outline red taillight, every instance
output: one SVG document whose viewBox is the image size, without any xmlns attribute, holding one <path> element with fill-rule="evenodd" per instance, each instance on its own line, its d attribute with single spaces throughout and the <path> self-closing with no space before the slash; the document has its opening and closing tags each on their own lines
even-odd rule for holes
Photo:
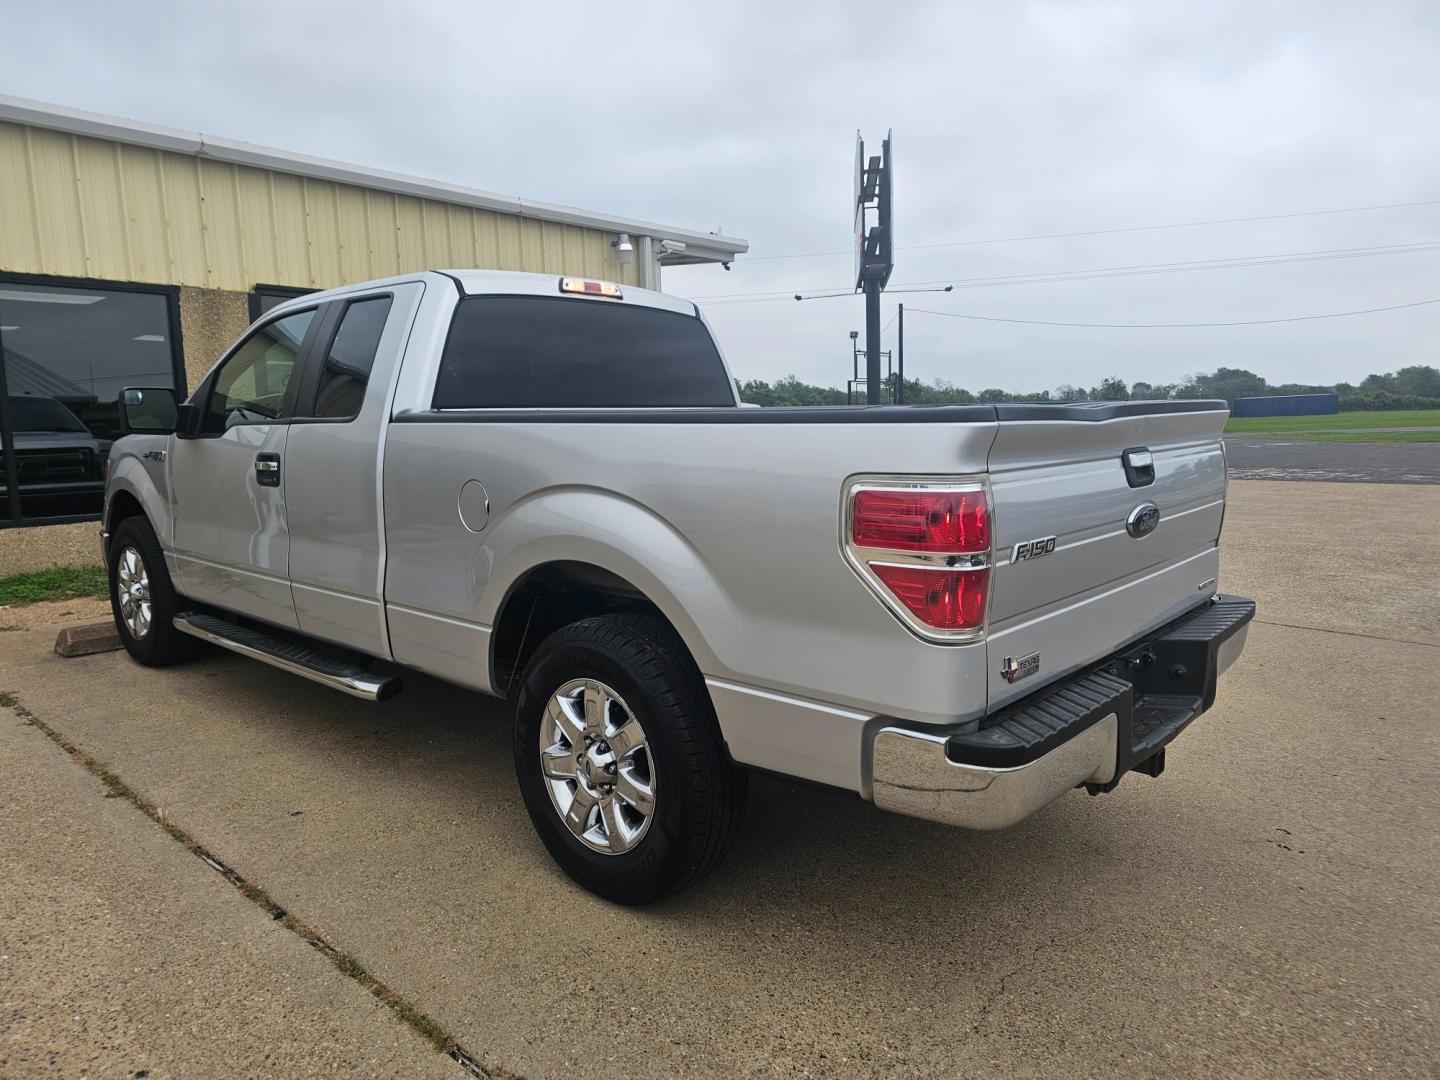
<svg viewBox="0 0 1440 1080">
<path fill-rule="evenodd" d="M 870 563 L 871 569 L 881 581 L 907 609 L 928 626 L 949 631 L 978 629 L 984 622 L 990 573 L 988 568 L 958 570 Z"/>
<path fill-rule="evenodd" d="M 946 491 L 926 490 L 861 490 L 854 494 L 852 513 L 852 542 L 859 547 L 954 554 L 986 552 L 990 548 L 988 510 L 983 490 Z"/>
<path fill-rule="evenodd" d="M 975 641 L 984 635 L 991 579 L 991 527 L 987 490 L 981 481 L 882 477 L 856 482 L 850 489 L 846 554 L 853 567 L 893 612 L 924 638 Z"/>
</svg>

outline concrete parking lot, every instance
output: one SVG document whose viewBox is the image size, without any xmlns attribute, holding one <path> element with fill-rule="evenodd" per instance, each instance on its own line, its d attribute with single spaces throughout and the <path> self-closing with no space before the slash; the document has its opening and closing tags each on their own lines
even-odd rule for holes
<svg viewBox="0 0 1440 1080">
<path fill-rule="evenodd" d="M 1224 681 L 1217 706 L 1176 743 L 1162 779 L 1133 776 L 1101 799 L 1075 791 L 1012 832 L 974 835 L 884 814 L 844 793 L 755 776 L 748 819 L 725 865 L 696 889 L 652 909 L 616 909 L 571 886 L 533 836 L 512 780 L 506 706 L 422 679 L 386 705 L 365 706 L 303 681 L 221 653 L 160 673 L 116 654 L 61 660 L 45 627 L 0 635 L 0 691 L 113 775 L 110 789 L 13 709 L 0 714 L 0 1075 L 465 1075 L 355 981 L 114 792 L 118 782 L 450 1034 L 490 1072 L 531 1076 L 1220 1074 L 1433 1076 L 1440 1062 L 1440 487 L 1235 481 L 1226 526 L 1222 587 L 1261 601 L 1245 657 Z"/>
</svg>

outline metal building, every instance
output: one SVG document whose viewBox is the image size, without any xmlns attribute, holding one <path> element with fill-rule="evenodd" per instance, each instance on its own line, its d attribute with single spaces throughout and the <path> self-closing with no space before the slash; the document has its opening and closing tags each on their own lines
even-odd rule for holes
<svg viewBox="0 0 1440 1080">
<path fill-rule="evenodd" d="M 478 267 L 585 276 L 659 289 L 663 266 L 729 262 L 748 249 L 745 240 L 528 200 L 0 95 L 0 451 L 0 576 L 47 565 L 96 561 L 93 522 L 100 510 L 101 463 L 116 432 L 116 395 L 126 385 L 193 386 L 230 343 L 270 306 L 303 292 L 427 268 Z"/>
</svg>

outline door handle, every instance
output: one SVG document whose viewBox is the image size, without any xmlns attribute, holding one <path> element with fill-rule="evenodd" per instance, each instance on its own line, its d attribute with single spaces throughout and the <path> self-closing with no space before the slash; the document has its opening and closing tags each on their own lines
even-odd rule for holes
<svg viewBox="0 0 1440 1080">
<path fill-rule="evenodd" d="M 261 486 L 274 487 L 280 486 L 281 474 L 280 455 L 273 453 L 261 453 L 256 456 L 254 465 L 257 483 Z"/>
</svg>

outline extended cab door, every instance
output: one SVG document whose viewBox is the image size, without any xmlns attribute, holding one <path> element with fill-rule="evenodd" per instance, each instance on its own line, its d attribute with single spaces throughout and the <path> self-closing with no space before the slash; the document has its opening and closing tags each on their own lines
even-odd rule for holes
<svg viewBox="0 0 1440 1080">
<path fill-rule="evenodd" d="M 193 437 L 172 438 L 170 465 L 174 519 L 174 549 L 181 591 L 190 598 L 282 626 L 297 626 L 288 580 L 290 551 L 285 508 L 285 462 L 288 426 L 298 388 L 303 349 L 316 330 L 317 307 L 274 318 L 253 330 L 230 352 L 192 398 L 201 415 Z"/>
<path fill-rule="evenodd" d="M 390 655 L 383 605 L 384 538 L 380 472 L 385 423 L 400 362 L 425 285 L 418 281 L 357 291 L 328 303 L 301 383 L 286 450 L 285 510 L 289 527 L 291 591 L 299 627 L 306 634 L 382 657 Z"/>
</svg>

